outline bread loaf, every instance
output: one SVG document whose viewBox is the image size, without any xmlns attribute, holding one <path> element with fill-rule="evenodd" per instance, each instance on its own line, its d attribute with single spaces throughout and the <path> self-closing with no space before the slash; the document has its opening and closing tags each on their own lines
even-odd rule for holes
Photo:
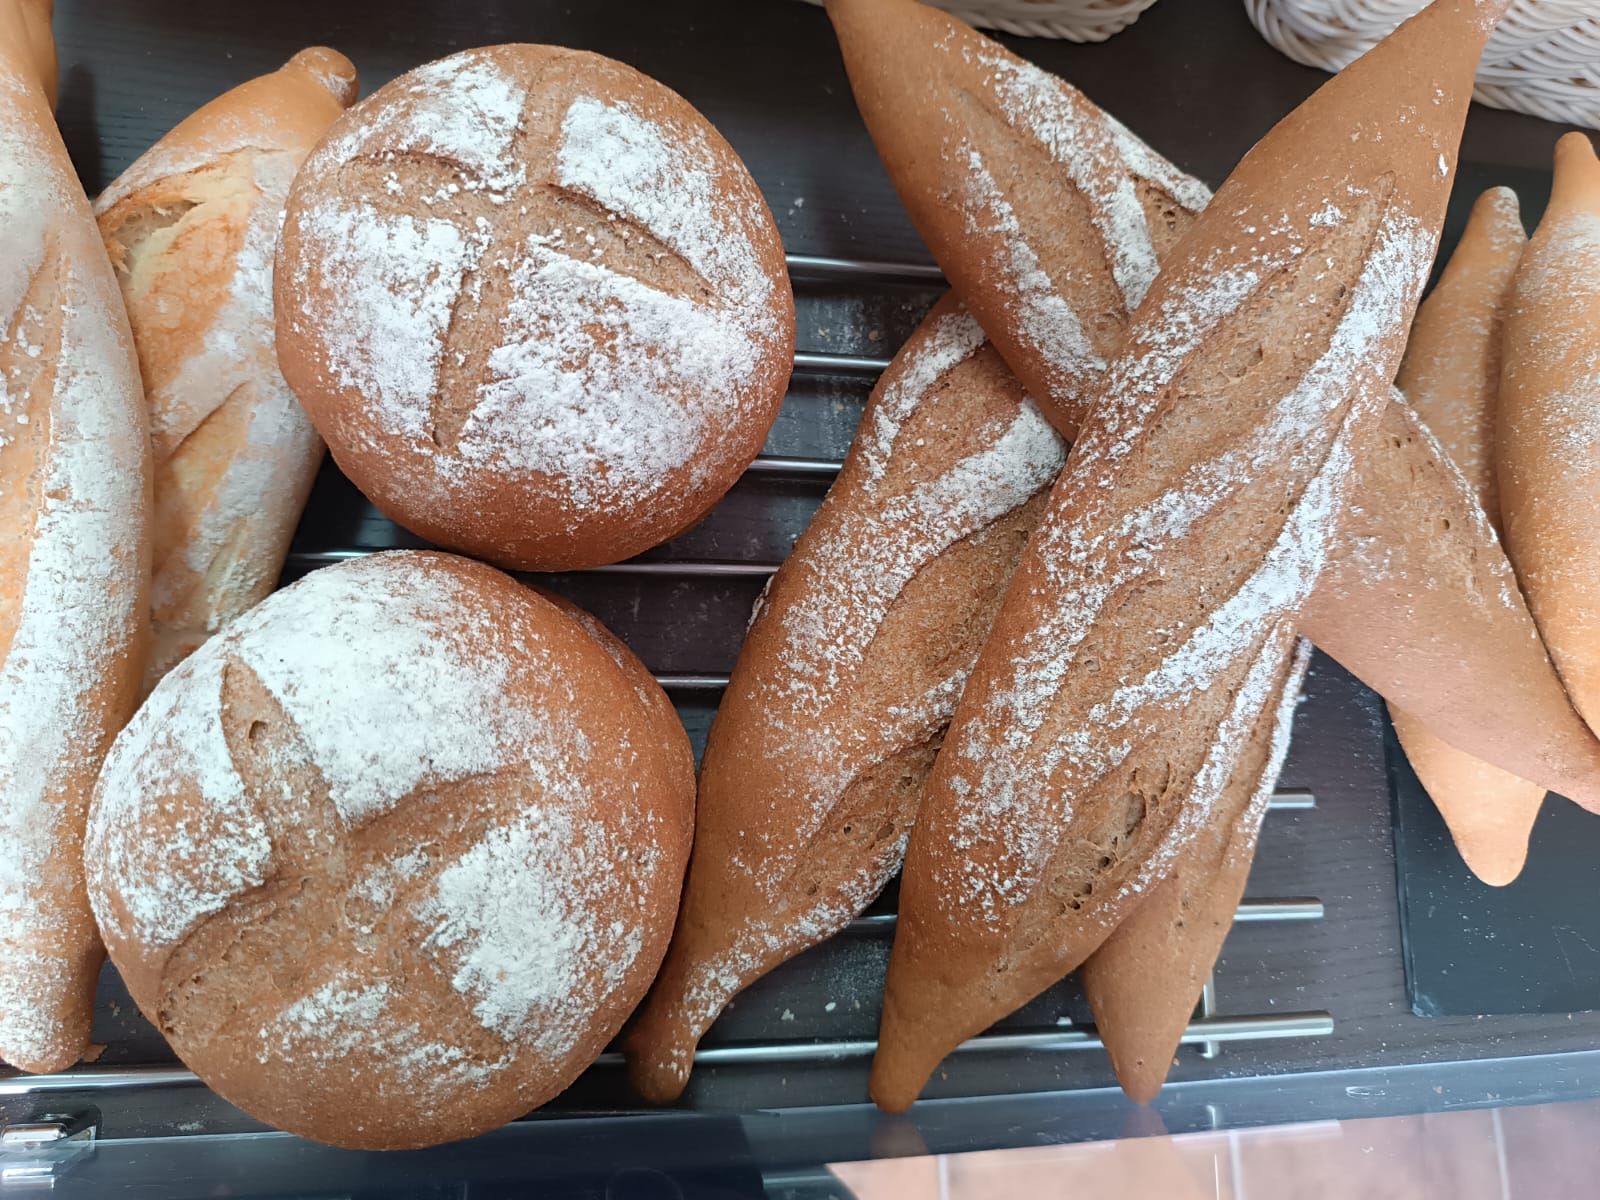
<svg viewBox="0 0 1600 1200">
<path fill-rule="evenodd" d="M 965 679 L 1065 454 L 1062 444 L 964 309 L 947 296 L 908 341 L 876 385 L 838 480 L 760 600 L 709 736 L 701 770 L 695 846 L 682 910 L 669 956 L 627 1044 L 633 1083 L 645 1097 L 657 1102 L 676 1098 L 687 1080 L 696 1043 L 734 993 L 784 960 L 838 931 L 876 896 L 899 868 L 922 786 Z"/>
<path fill-rule="evenodd" d="M 1362 445 L 1375 434 L 1438 236 L 1476 61 L 1498 8 L 1446 0 L 1411 21 L 1286 118 L 1251 152 L 1186 236 L 1140 304 L 1036 532 L 971 677 L 930 777 L 902 876 L 901 911 L 873 1076 L 873 1097 L 890 1110 L 908 1106 L 944 1053 L 1077 966 L 1166 874 L 1213 806 L 1292 651 L 1294 624 L 1323 568 Z M 852 25 L 894 6 L 834 3 L 842 43 L 853 44 Z M 1391 114 L 1409 105 L 1414 117 L 1396 128 Z M 858 70 L 860 42 L 846 60 Z"/>
<path fill-rule="evenodd" d="M 144 665 L 149 560 L 145 516 L 148 493 L 148 445 L 138 367 L 117 288 L 88 205 L 52 117 L 54 66 L 47 1 L 0 0 L 0 253 L 6 266 L 0 274 L 0 1058 L 30 1072 L 64 1069 L 88 1048 L 94 990 L 103 955 L 83 889 L 82 842 L 91 789 L 107 746 L 135 706 Z"/>
<path fill-rule="evenodd" d="M 272 271 L 289 185 L 301 162 L 357 91 L 355 69 L 337 51 L 316 48 L 301 52 L 277 72 L 248 81 L 197 110 L 139 158 L 101 194 L 94 208 L 130 317 L 149 405 L 154 468 L 152 643 L 144 690 L 230 619 L 273 590 L 322 454 L 322 444 L 277 367 L 272 306 Z"/>
<path fill-rule="evenodd" d="M 137 1004 L 189 1066 L 220 1094 L 261 1120 L 320 1141 L 365 1149 L 416 1146 L 473 1135 L 521 1114 L 555 1095 L 597 1056 L 645 991 L 667 946 L 690 843 L 693 801 L 688 738 L 663 726 L 660 690 L 615 642 L 491 568 L 449 555 L 399 551 L 328 567 L 275 594 L 229 625 L 165 677 L 115 744 L 96 791 L 86 855 L 91 898 L 112 957 Z"/>
<path fill-rule="evenodd" d="M 620 63 L 589 53 L 527 44 L 471 50 L 418 68 L 385 86 L 342 117 L 297 178 L 288 207 L 276 284 L 280 365 L 344 471 L 382 511 L 421 536 L 513 568 L 569 569 L 616 561 L 673 536 L 703 517 L 756 456 L 779 408 L 792 365 L 795 314 L 781 243 L 760 192 L 733 150 L 682 97 Z"/>
<path fill-rule="evenodd" d="M 1600 729 L 1600 546 L 1595 537 L 1600 512 L 1600 461 L 1594 452 L 1600 437 L 1600 178 L 1600 166 L 1587 134 L 1571 133 L 1558 142 L 1551 200 L 1518 268 L 1505 334 L 1497 464 L 1507 545 L 1536 621 L 1575 706 L 1592 728 Z"/>
<path fill-rule="evenodd" d="M 1311 652 L 1310 643 L 1300 640 L 1262 720 L 1247 734 L 1228 783 L 1192 838 L 1174 857 L 1172 869 L 1084 962 L 1079 974 L 1100 1036 L 1124 1091 L 1137 1103 L 1150 1103 L 1160 1090 L 1202 992 L 1232 925 L 1249 876 L 1262 821 L 1290 742 L 1294 714 Z"/>
<path fill-rule="evenodd" d="M 1162 258 L 1193 223 L 1209 194 L 1070 87 L 942 13 L 907 0 L 835 0 L 830 7 L 863 117 L 913 220 L 1001 352 L 1032 393 L 1055 398 L 1043 408 L 1070 439 L 1075 434 L 1089 375 L 1119 341 L 1129 312 L 1142 298 Z M 1301 619 L 1301 631 L 1370 686 L 1405 707 L 1445 740 L 1594 807 L 1600 806 L 1600 744 L 1577 718 L 1544 652 L 1505 558 L 1468 487 L 1436 455 L 1432 439 L 1417 438 L 1411 414 L 1385 411 L 1378 444 L 1393 452 L 1384 459 L 1367 452 L 1357 464 L 1358 520 L 1330 552 L 1331 572 Z M 1330 229 L 1344 211 L 1331 199 L 1318 218 Z M 1484 679 L 1505 680 L 1518 699 L 1510 705 Z"/>
<path fill-rule="evenodd" d="M 1419 308 L 1397 381 L 1423 423 L 1434 434 L 1480 500 L 1489 523 L 1497 523 L 1499 507 L 1493 451 L 1503 321 L 1513 276 L 1526 240 L 1514 192 L 1501 188 L 1486 192 L 1476 203 L 1461 239 L 1434 290 Z M 1390 704 L 1394 729 L 1413 767 L 1443 817 L 1465 862 L 1484 883 L 1507 885 L 1521 872 L 1530 833 L 1545 794 L 1544 787 L 1525 781 L 1439 739 L 1410 714 Z"/>
</svg>

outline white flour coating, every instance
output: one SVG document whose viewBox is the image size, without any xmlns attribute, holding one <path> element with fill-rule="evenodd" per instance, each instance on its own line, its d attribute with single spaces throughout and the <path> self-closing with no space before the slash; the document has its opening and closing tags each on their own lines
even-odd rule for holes
<svg viewBox="0 0 1600 1200">
<path fill-rule="evenodd" d="M 619 493 L 636 497 L 656 490 L 666 474 L 692 463 L 692 485 L 721 468 L 724 455 L 710 440 L 735 400 L 728 385 L 744 386 L 741 377 L 759 353 L 727 312 L 655 288 L 598 264 L 565 256 L 562 239 L 531 239 L 512 268 L 513 297 L 504 325 L 511 337 L 491 353 L 478 403 L 462 426 L 458 454 L 464 463 L 554 476 L 546 485 L 565 493 L 573 506 L 598 506 Z M 571 318 L 577 312 L 593 314 L 581 324 Z"/>
<path fill-rule="evenodd" d="M 379 430 L 369 432 L 364 424 L 346 421 L 346 432 L 373 446 L 382 445 L 378 433 L 425 441 L 430 437 L 432 408 L 451 310 L 466 274 L 476 268 L 489 240 L 484 230 L 474 227 L 463 230 L 443 218 L 380 215 L 369 203 L 334 202 L 302 216 L 303 234 L 320 252 L 304 259 L 305 288 L 326 290 L 340 299 L 323 317 L 321 335 L 330 348 L 330 366 L 340 387 L 358 389 L 372 405 Z"/>
<path fill-rule="evenodd" d="M 722 203 L 712 151 L 700 131 L 664 125 L 643 116 L 626 103 L 581 96 L 573 101 L 563 119 L 557 153 L 558 181 L 649 230 L 658 240 L 674 249 L 704 278 L 726 293 L 730 304 L 762 313 L 772 285 L 748 239 L 730 236 L 713 215 Z"/>
<path fill-rule="evenodd" d="M 123 632 L 136 597 L 143 507 L 139 450 L 143 437 L 140 384 L 124 338 L 114 288 L 78 185 L 53 159 L 36 120 L 50 121 L 30 86 L 0 71 L 0 229 L 4 229 L 8 267 L 0 276 L 0 363 L 17 356 L 13 368 L 0 372 L 0 446 L 31 421 L 48 421 L 49 437 L 38 464 L 8 464 L 7 473 L 37 465 L 37 482 L 13 520 L 33 532 L 10 643 L 0 670 L 0 903 L 0 1046 L 13 1058 L 35 1059 L 60 1053 L 58 1021 L 69 961 L 87 948 L 63 944 L 66 923 L 82 901 L 38 894 L 47 858 L 78 838 L 79 797 L 60 794 L 65 776 L 94 754 L 104 730 L 89 695 L 128 661 Z M 61 340 L 50 397 L 21 390 L 57 322 Z M 42 311 L 26 301 L 29 285 L 53 274 L 56 291 Z M 54 941 L 65 955 L 59 962 L 39 949 Z"/>
<path fill-rule="evenodd" d="M 767 614 L 780 622 L 784 637 L 769 676 L 760 680 L 756 702 L 781 735 L 794 719 L 803 732 L 786 769 L 798 770 L 794 796 L 813 794 L 813 809 L 797 815 L 796 843 L 802 843 L 818 830 L 861 764 L 858 745 L 878 753 L 923 741 L 948 722 L 972 664 L 963 663 L 920 696 L 905 696 L 882 712 L 862 713 L 858 704 L 837 702 L 859 693 L 867 652 L 900 596 L 915 575 L 958 542 L 990 526 L 1054 480 L 1065 458 L 1062 442 L 1033 404 L 1025 401 L 1008 421 L 968 431 L 973 450 L 934 478 L 919 480 L 900 493 L 884 489 L 881 482 L 892 455 L 915 456 L 915 447 L 899 444 L 900 430 L 928 399 L 931 387 L 984 344 L 978 323 L 964 311 L 943 316 L 929 331 L 920 351 L 890 373 L 858 436 L 863 482 L 860 495 L 836 494 L 828 502 L 835 519 L 819 523 L 795 569 L 807 570 L 810 584 L 780 611 Z M 761 863 L 757 883 L 779 888 L 790 866 L 792 851 Z"/>
<path fill-rule="evenodd" d="M 459 955 L 452 985 L 470 999 L 479 1022 L 511 1043 L 534 1046 L 543 1056 L 560 1057 L 573 1051 L 595 1009 L 607 1006 L 641 952 L 640 926 L 597 917 L 613 904 L 619 878 L 654 878 L 657 863 L 653 851 L 643 863 L 630 862 L 604 822 L 583 818 L 577 807 L 528 810 L 511 825 L 494 829 L 439 875 L 433 896 L 422 905 L 419 916 L 434 927 L 426 942 Z M 599 995 L 586 981 L 599 967 L 603 969 Z"/>
<path fill-rule="evenodd" d="M 1064 167 L 1085 201 L 1129 314 L 1135 310 L 1159 272 L 1159 264 L 1135 181 L 1141 178 L 1168 192 L 1183 206 L 1198 213 L 1211 199 L 1206 189 L 1177 170 L 1058 79 L 1030 63 L 997 53 L 977 56 L 979 64 L 991 72 L 989 82 L 1011 126 L 1028 135 L 1047 152 L 1050 158 Z"/>
<path fill-rule="evenodd" d="M 353 1056 L 368 1057 L 397 1072 L 407 1085 L 443 1102 L 455 1102 L 465 1088 L 485 1086 L 515 1060 L 510 1050 L 494 1061 L 481 1061 L 459 1046 L 431 1038 L 415 1021 L 406 1021 L 389 1012 L 395 994 L 386 980 L 360 982 L 347 973 L 343 973 L 286 1006 L 274 1021 L 258 1031 L 260 1063 L 283 1062 L 338 1066 Z"/>
<path fill-rule="evenodd" d="M 103 776 L 91 825 L 108 851 L 131 839 L 147 847 L 150 862 L 198 863 L 193 829 L 238 831 L 242 847 L 217 863 L 239 862 L 241 871 L 186 899 L 170 892 L 184 887 L 155 870 L 147 875 L 108 868 L 101 877 L 115 886 L 135 920 L 129 935 L 150 946 L 175 944 L 198 921 L 259 880 L 270 859 L 255 831 L 263 814 L 244 812 L 240 779 L 221 733 L 223 666 L 233 660 L 249 667 L 292 718 L 329 788 L 329 799 L 345 825 L 359 827 L 425 782 L 445 783 L 502 770 L 507 763 L 543 757 L 556 715 L 533 714 L 507 702 L 504 663 L 484 658 L 472 615 L 478 606 L 453 575 L 418 568 L 410 555 L 374 556 L 314 573 L 248 611 L 166 677 L 118 739 Z M 159 813 L 170 810 L 173 781 L 194 777 L 199 793 L 184 809 L 185 823 L 170 831 L 156 824 Z"/>
<path fill-rule="evenodd" d="M 508 1046 L 502 1062 L 488 1062 L 460 1051 L 442 1060 L 466 1082 L 486 1080 L 525 1049 L 559 1058 L 579 1043 L 596 1008 L 612 1002 L 643 948 L 642 920 L 662 893 L 669 864 L 654 837 L 655 817 L 642 809 L 611 813 L 578 778 L 601 762 L 626 770 L 635 748 L 591 744 L 573 685 L 534 624 L 513 613 L 487 627 L 471 583 L 401 553 L 373 556 L 314 573 L 247 612 L 170 673 L 117 741 L 97 793 L 88 846 L 91 899 L 107 933 L 151 952 L 178 944 L 204 919 L 280 873 L 308 870 L 285 858 L 285 824 L 312 813 L 352 833 L 405 803 L 434 803 L 425 788 L 466 780 L 524 776 L 535 803 L 492 824 L 419 887 L 431 854 L 399 853 L 343 881 L 349 948 L 340 959 L 366 982 L 311 983 L 263 1033 L 263 1052 L 281 1062 L 297 1046 L 319 1058 L 340 1054 L 340 1021 L 393 1049 L 392 1067 L 412 1053 L 424 1068 L 430 1053 L 416 1030 L 379 1017 L 390 994 L 388 958 L 371 953 L 378 920 L 412 952 L 414 977 L 435 973 L 461 995 L 477 1024 Z M 233 663 L 250 668 L 300 733 L 293 754 L 315 764 L 328 786 L 328 797 L 252 793 L 241 777 L 223 736 L 222 679 Z M 550 687 L 545 703 L 531 707 L 507 691 L 508 657 Z M 119 898 L 129 920 L 119 921 L 112 897 Z"/>
<path fill-rule="evenodd" d="M 666 502 L 722 472 L 743 447 L 739 439 L 722 436 L 770 399 L 759 385 L 784 334 L 773 311 L 774 287 L 757 246 L 764 219 L 759 192 L 700 128 L 646 116 L 627 103 L 578 95 L 562 115 L 547 179 L 528 177 L 538 151 L 519 147 L 517 134 L 529 101 L 524 87 L 487 59 L 470 51 L 422 69 L 405 90 L 419 113 L 360 106 L 350 129 L 312 155 L 307 173 L 330 175 L 357 158 L 393 165 L 382 187 L 401 201 L 419 198 L 433 215 L 420 219 L 384 214 L 365 196 L 326 201 L 302 213 L 304 289 L 340 297 L 327 316 L 298 313 L 297 328 L 322 340 L 337 384 L 362 394 L 372 412 L 349 421 L 343 434 L 380 453 L 396 437 L 421 459 L 445 495 L 470 496 L 474 479 L 538 475 L 575 522 L 604 506 Z M 465 362 L 466 351 L 446 329 L 456 307 L 467 330 L 496 319 L 500 331 L 474 395 L 448 397 L 463 418 L 453 442 L 434 439 L 442 367 Z M 629 242 L 639 230 L 674 253 L 704 286 L 685 293 L 605 264 L 590 223 Z M 401 161 L 411 149 L 437 157 L 452 181 L 418 198 L 414 169 Z M 570 208 L 552 222 L 529 214 L 548 209 L 550 184 L 596 205 L 592 218 Z M 479 315 L 486 293 L 478 271 L 509 280 L 509 297 L 493 316 Z M 688 481 L 666 478 L 693 462 Z M 465 96 L 476 114 L 454 114 Z"/>
<path fill-rule="evenodd" d="M 1294 718 L 1298 708 L 1304 699 L 1303 686 L 1315 649 L 1310 641 L 1297 637 L 1288 675 L 1278 697 L 1267 758 L 1248 805 L 1240 817 L 1240 827 L 1251 831 L 1252 842 L 1261 824 L 1275 790 L 1292 741 Z"/>
<path fill-rule="evenodd" d="M 954 816 L 956 845 L 993 847 L 997 862 L 950 863 L 940 903 L 994 921 L 1030 896 L 1072 814 L 1070 794 L 1114 769 L 1144 736 L 1143 721 L 1173 711 L 1239 665 L 1239 658 L 1266 631 L 1298 614 L 1323 568 L 1351 474 L 1353 433 L 1389 391 L 1370 379 L 1377 346 L 1399 328 L 1426 275 L 1432 239 L 1406 214 L 1386 214 L 1329 345 L 1266 419 L 1211 460 L 1195 463 L 1147 508 L 1129 511 L 1100 529 L 1109 497 L 1100 482 L 1142 437 L 1161 407 L 1166 390 L 1208 335 L 1237 310 L 1268 273 L 1304 253 L 1297 240 L 1250 268 L 1221 269 L 1198 263 L 1190 278 L 1143 321 L 1107 380 L 1105 394 L 1118 402 L 1086 427 L 1062 484 L 1081 498 L 1055 504 L 1032 542 L 1048 583 L 1060 597 L 1009 653 L 1008 675 L 946 747 L 968 764 L 971 791 Z M 1045 747 L 1035 743 L 1083 639 L 1097 628 L 1109 599 L 1146 575 L 1159 575 L 1163 547 L 1183 538 L 1196 523 L 1225 505 L 1260 472 L 1280 462 L 1310 473 L 1307 485 L 1259 565 L 1233 595 L 1197 623 L 1177 651 L 1159 658 L 1143 678 L 1127 676 L 1125 661 L 1099 662 L 1099 670 L 1120 683 L 1084 715 L 1077 732 Z M 1130 886 L 1170 867 L 1170 841 L 1144 864 Z M 1213 800 L 1196 780 L 1185 819 L 1203 820 Z M 1065 768 L 1073 781 L 1061 797 L 1049 781 Z M 1348 404 L 1330 446 L 1321 440 L 1341 406 Z M 993 834 L 998 827 L 1009 831 L 1004 845 Z"/>
<path fill-rule="evenodd" d="M 363 116 L 360 122 L 348 122 L 340 135 L 320 148 L 315 157 L 321 162 L 340 164 L 373 152 L 370 147 L 381 146 L 384 159 L 414 154 L 430 156 L 458 166 L 467 176 L 459 182 L 464 188 L 505 190 L 526 181 L 524 163 L 514 151 L 526 101 L 525 90 L 489 57 L 469 52 L 430 62 L 409 73 L 404 90 L 406 109 L 363 102 L 355 111 Z"/>
<path fill-rule="evenodd" d="M 1183 850 L 1202 836 L 1237 766 L 1237 748 L 1247 743 L 1262 721 L 1270 717 L 1272 724 L 1268 753 L 1262 772 L 1231 830 L 1246 834 L 1253 845 L 1289 746 L 1295 709 L 1313 647 L 1302 639 L 1287 640 L 1275 632 L 1250 667 L 1195 774 L 1192 787 L 1167 834 L 1109 900 L 1116 907 L 1158 886 L 1171 872 Z M 1282 691 L 1273 690 L 1286 658 L 1289 662 Z"/>
<path fill-rule="evenodd" d="M 1024 240 L 1019 219 L 985 165 L 979 150 L 966 145 L 958 152 L 965 156 L 968 166 L 964 212 L 968 234 L 981 237 L 998 236 L 1004 248 L 996 251 L 995 265 L 1005 277 L 1020 337 L 1039 350 L 1052 371 L 1058 373 L 1071 384 L 1102 373 L 1107 363 L 1094 351 L 1079 315 L 1043 268 L 1036 252 Z M 1062 395 L 1062 401 L 1070 403 L 1073 397 Z"/>
<path fill-rule="evenodd" d="M 1160 269 L 1138 184 L 1146 184 L 1192 213 L 1200 213 L 1210 200 L 1209 189 L 1165 160 L 1123 126 L 1055 77 L 984 42 L 960 45 L 964 60 L 989 72 L 985 82 L 1009 126 L 1065 170 L 1087 207 L 1094 231 L 1129 314 L 1137 308 Z M 1007 282 L 1007 301 L 1014 314 L 1016 336 L 1027 342 L 1055 377 L 1056 400 L 1075 407 L 1087 380 L 1102 374 L 1107 364 L 1094 352 L 1072 294 L 1049 276 L 1008 200 L 984 164 L 980 150 L 965 142 L 950 148 L 951 161 L 967 163 L 963 208 L 969 233 L 999 237 L 1006 247 L 996 263 Z"/>
<path fill-rule="evenodd" d="M 222 909 L 234 897 L 265 882 L 272 867 L 271 833 L 259 814 L 248 811 L 243 785 L 234 768 L 217 713 L 196 717 L 187 698 L 199 694 L 214 702 L 222 686 L 223 655 L 196 653 L 170 673 L 175 686 L 157 688 L 115 742 L 106 760 L 86 838 L 85 867 L 98 922 L 109 937 L 156 945 L 175 945 L 198 920 Z M 174 798 L 174 779 L 193 778 L 202 805 L 185 804 Z M 132 837 L 132 830 L 160 821 L 164 836 L 148 841 Z M 121 897 L 128 920 L 97 898 L 114 892 Z"/>
</svg>

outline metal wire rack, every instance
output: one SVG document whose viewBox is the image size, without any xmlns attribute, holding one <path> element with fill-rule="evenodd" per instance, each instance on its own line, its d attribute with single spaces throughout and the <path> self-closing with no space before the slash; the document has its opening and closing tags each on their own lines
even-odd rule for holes
<svg viewBox="0 0 1600 1200">
<path fill-rule="evenodd" d="M 1220 1015 L 1215 983 L 1208 981 L 1196 1014 L 1182 1039 L 1207 1058 L 1218 1054 L 1223 1044 L 1323 1036 L 1333 1033 L 1333 1018 L 1325 1010 Z M 178 1065 L 82 1067 L 61 1074 L 32 1076 L 0 1071 L 0 1098 L 71 1093 L 127 1094 L 145 1090 L 199 1085 L 198 1078 Z M 873 1039 L 806 1039 L 720 1042 L 710 1039 L 695 1055 L 696 1066 L 751 1067 L 838 1062 L 869 1057 L 877 1047 Z M 940 287 L 944 276 L 932 265 L 789 255 L 789 270 L 795 278 L 852 284 L 912 284 Z M 998 1052 L 1050 1053 L 1102 1047 L 1092 1025 L 1061 1025 L 1040 1029 L 997 1028 L 959 1046 L 961 1057 Z M 618 563 L 575 574 L 606 576 L 648 576 L 681 579 L 763 579 L 777 570 L 779 562 L 655 559 Z M 1259 897 L 1246 899 L 1236 910 L 1236 923 L 1316 921 L 1325 915 L 1321 900 L 1309 897 Z M 842 467 L 840 460 L 762 455 L 749 466 L 748 476 L 830 482 Z M 889 366 L 888 358 L 800 352 L 793 359 L 796 375 L 840 375 L 867 379 Z M 726 674 L 661 672 L 655 678 L 670 694 L 712 698 L 729 683 Z M 380 547 L 338 546 L 291 552 L 289 570 L 302 571 L 374 552 Z M 893 911 L 870 911 L 850 923 L 839 938 L 891 937 L 896 921 Z M 1281 790 L 1272 797 L 1268 810 L 1272 814 L 1314 809 L 1316 798 L 1306 790 Z M 613 1070 L 623 1062 L 620 1053 L 607 1050 L 594 1065 L 599 1072 Z"/>
</svg>

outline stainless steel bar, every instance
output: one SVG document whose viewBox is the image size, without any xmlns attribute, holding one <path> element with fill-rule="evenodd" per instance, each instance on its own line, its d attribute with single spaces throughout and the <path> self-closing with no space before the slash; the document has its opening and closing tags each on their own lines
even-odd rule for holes
<svg viewBox="0 0 1600 1200">
<path fill-rule="evenodd" d="M 656 674 L 656 680 L 663 689 L 682 691 L 715 691 L 725 689 L 730 678 L 726 675 L 692 674 Z"/>
<path fill-rule="evenodd" d="M 1270 898 L 1242 901 L 1235 911 L 1234 923 L 1257 923 L 1321 919 L 1325 914 L 1324 905 L 1318 899 L 1294 897 L 1290 898 Z M 857 917 L 846 926 L 846 932 L 862 934 L 894 928 L 897 922 L 896 913 L 873 913 Z"/>
<path fill-rule="evenodd" d="M 889 366 L 890 360 L 885 358 L 838 354 L 796 351 L 793 357 L 794 370 L 802 372 L 871 375 L 878 375 Z"/>
<path fill-rule="evenodd" d="M 1280 811 L 1297 811 L 1310 810 L 1316 808 L 1316 796 L 1308 789 L 1284 789 L 1274 794 L 1272 807 Z"/>
<path fill-rule="evenodd" d="M 876 1051 L 876 1040 L 870 1039 L 728 1044 L 700 1048 L 695 1055 L 696 1066 L 772 1064 L 832 1061 L 868 1057 Z M 1334 1032 L 1331 1014 L 1314 1012 L 1218 1017 L 1192 1020 L 1182 1037 L 1185 1044 L 1326 1036 Z M 955 1053 L 1101 1048 L 1102 1043 L 1092 1025 L 1056 1027 L 1045 1030 L 1004 1031 L 980 1035 L 957 1047 Z M 624 1062 L 621 1052 L 602 1053 L 596 1065 L 617 1066 Z"/>
<path fill-rule="evenodd" d="M 1199 1006 L 1200 1019 L 1209 1020 L 1215 1017 L 1217 1009 L 1215 977 L 1214 973 L 1209 973 L 1203 986 Z M 1213 1059 L 1221 1053 L 1221 1046 L 1216 1038 L 1205 1038 L 1199 1042 L 1199 1053 L 1202 1058 Z"/>
<path fill-rule="evenodd" d="M 709 578 L 764 578 L 776 572 L 778 563 L 723 561 L 626 561 L 561 574 L 588 574 Z M 373 548 L 355 548 L 339 547 L 305 551 L 294 551 L 287 557 L 291 566 L 310 569 L 379 552 L 393 547 Z"/>
<path fill-rule="evenodd" d="M 944 282 L 943 272 L 937 265 L 894 262 L 792 254 L 786 256 L 789 273 L 810 278 L 842 278 L 921 282 L 939 284 Z"/>
<path fill-rule="evenodd" d="M 753 460 L 746 471 L 746 475 L 765 475 L 832 478 L 842 469 L 842 462 L 838 460 L 773 456 L 761 456 Z"/>
<path fill-rule="evenodd" d="M 147 1066 L 118 1069 L 91 1068 L 54 1074 L 31 1075 L 16 1073 L 0 1076 L 0 1096 L 13 1096 L 33 1093 L 75 1090 L 104 1091 L 196 1085 L 200 1081 L 193 1073 L 180 1066 Z"/>
<path fill-rule="evenodd" d="M 1319 899 L 1296 897 L 1242 901 L 1236 910 L 1235 922 L 1258 923 L 1322 919 L 1325 915 L 1324 905 Z"/>
<path fill-rule="evenodd" d="M 687 562 L 665 561 L 628 561 L 595 567 L 574 574 L 591 575 L 595 574 L 713 578 L 764 578 L 775 573 L 780 564 L 773 563 L 730 561 L 709 561 Z"/>
<path fill-rule="evenodd" d="M 103 1091 L 198 1085 L 198 1078 L 184 1068 L 167 1066 L 103 1070 L 90 1067 L 80 1071 L 41 1075 L 12 1074 L 0 1078 L 0 1096 L 69 1091 Z M 1189 1024 L 1182 1038 L 1185 1044 L 1326 1036 L 1333 1032 L 1332 1015 L 1321 1011 L 1294 1013 L 1274 1013 L 1198 1019 Z M 875 1039 L 747 1043 L 703 1047 L 695 1053 L 696 1065 L 772 1064 L 829 1061 L 870 1056 L 876 1049 Z M 1097 1048 L 1102 1045 L 1092 1025 L 990 1033 L 969 1040 L 957 1048 L 956 1053 L 1031 1050 L 1041 1051 Z M 624 1062 L 621 1052 L 608 1051 L 597 1058 L 596 1065 L 615 1067 Z"/>
</svg>

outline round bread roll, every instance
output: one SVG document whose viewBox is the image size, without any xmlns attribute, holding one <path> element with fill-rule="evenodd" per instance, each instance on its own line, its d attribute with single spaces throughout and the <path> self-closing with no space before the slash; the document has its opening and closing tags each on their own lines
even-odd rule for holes
<svg viewBox="0 0 1600 1200">
<path fill-rule="evenodd" d="M 392 519 L 432 541 L 517 569 L 570 569 L 617 561 L 674 536 L 703 517 L 758 453 L 780 405 L 792 363 L 795 312 L 781 242 L 759 190 L 731 148 L 683 98 L 630 68 L 595 54 L 534 45 L 506 45 L 459 53 L 401 76 L 343 115 L 301 170 L 290 196 L 275 280 L 280 365 L 342 469 Z"/>
<path fill-rule="evenodd" d="M 474 1135 L 546 1102 L 592 1062 L 647 991 L 671 934 L 692 831 L 693 779 L 689 741 L 654 684 L 619 643 L 489 567 L 435 552 L 394 552 L 319 570 L 247 612 L 163 679 L 114 745 L 96 791 L 85 855 L 91 902 L 108 948 L 134 999 L 203 1081 L 254 1117 L 304 1137 L 355 1148 L 408 1148 Z"/>
</svg>

